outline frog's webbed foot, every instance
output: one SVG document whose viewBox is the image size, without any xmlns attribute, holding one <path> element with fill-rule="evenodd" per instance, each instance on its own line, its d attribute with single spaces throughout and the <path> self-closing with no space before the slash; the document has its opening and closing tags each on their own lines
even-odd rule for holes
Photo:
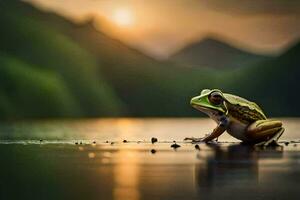
<svg viewBox="0 0 300 200">
<path fill-rule="evenodd" d="M 192 141 L 190 142 L 194 144 L 203 142 L 202 138 L 203 140 L 203 138 L 188 137 L 187 137 L 183 140 L 188 141 Z"/>
<path fill-rule="evenodd" d="M 265 147 L 272 146 L 276 147 L 277 146 L 282 146 L 275 140 L 268 141 L 270 140 L 266 141 L 265 141 L 255 144 L 256 147 Z"/>
</svg>

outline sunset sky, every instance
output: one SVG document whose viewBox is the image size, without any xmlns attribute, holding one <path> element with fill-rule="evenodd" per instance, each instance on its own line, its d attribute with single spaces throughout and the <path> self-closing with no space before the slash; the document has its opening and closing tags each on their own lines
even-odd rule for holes
<svg viewBox="0 0 300 200">
<path fill-rule="evenodd" d="M 165 58 L 179 49 L 192 42 L 200 40 L 210 35 L 216 35 L 236 46 L 242 48 L 258 53 L 269 54 L 277 54 L 282 52 L 293 43 L 300 39 L 300 1 L 271 0 L 273 1 L 259 0 L 244 1 L 234 0 L 226 0 L 222 1 L 216 0 L 25 0 L 32 2 L 40 8 L 49 11 L 56 12 L 76 22 L 81 21 L 89 17 L 93 16 L 95 20 L 95 27 L 109 35 L 122 41 L 148 54 L 157 58 Z"/>
</svg>

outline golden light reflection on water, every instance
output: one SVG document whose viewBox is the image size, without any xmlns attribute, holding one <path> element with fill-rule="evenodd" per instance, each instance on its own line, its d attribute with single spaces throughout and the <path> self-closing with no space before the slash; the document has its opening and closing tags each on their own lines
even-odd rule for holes
<svg viewBox="0 0 300 200">
<path fill-rule="evenodd" d="M 80 147 L 82 146 L 78 147 L 79 152 L 80 151 L 83 151 L 84 149 L 84 147 Z"/>
<path fill-rule="evenodd" d="M 93 152 L 89 152 L 88 155 L 88 157 L 92 159 L 95 158 L 96 154 Z"/>
<path fill-rule="evenodd" d="M 116 124 L 115 124 L 119 134 L 119 139 L 121 139 L 130 138 L 134 133 L 138 132 L 139 128 L 138 124 L 137 126 L 137 121 L 133 121 L 132 119 L 122 118 L 118 120 L 117 120 Z"/>
<path fill-rule="evenodd" d="M 140 195 L 138 187 L 139 183 L 139 167 L 138 162 L 139 158 L 136 154 L 136 152 L 131 152 L 127 150 L 121 150 L 117 152 L 115 156 L 119 158 L 121 160 L 115 165 L 114 170 L 114 175 L 115 187 L 113 192 L 114 198 L 116 200 L 138 200 L 140 199 Z"/>
</svg>

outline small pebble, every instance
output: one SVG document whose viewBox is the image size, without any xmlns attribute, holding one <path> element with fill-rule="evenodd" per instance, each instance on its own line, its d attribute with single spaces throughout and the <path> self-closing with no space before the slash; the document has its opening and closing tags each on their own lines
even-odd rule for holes
<svg viewBox="0 0 300 200">
<path fill-rule="evenodd" d="M 155 149 L 151 149 L 151 153 L 154 154 L 156 153 L 156 150 Z"/>
<path fill-rule="evenodd" d="M 176 144 L 172 144 L 171 147 L 175 149 L 181 147 L 181 146 L 175 143 Z"/>
<path fill-rule="evenodd" d="M 196 150 L 200 150 L 200 148 L 198 144 L 196 144 L 195 147 Z"/>
<path fill-rule="evenodd" d="M 158 142 L 158 139 L 154 137 L 153 138 L 152 136 L 151 141 L 153 145 L 154 143 Z"/>
<path fill-rule="evenodd" d="M 287 146 L 289 145 L 289 142 L 287 142 L 283 143 Z"/>
<path fill-rule="evenodd" d="M 123 140 L 123 143 L 127 143 L 128 141 L 127 140 Z"/>
</svg>

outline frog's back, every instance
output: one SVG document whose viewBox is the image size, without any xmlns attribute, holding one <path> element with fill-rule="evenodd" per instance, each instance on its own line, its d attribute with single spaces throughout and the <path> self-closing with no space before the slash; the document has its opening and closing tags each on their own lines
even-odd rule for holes
<svg viewBox="0 0 300 200">
<path fill-rule="evenodd" d="M 241 121 L 246 123 L 250 123 L 259 120 L 263 120 L 267 118 L 259 106 L 255 103 L 241 97 L 234 95 L 224 93 L 226 94 L 223 94 L 226 100 L 226 104 L 229 114 L 233 117 Z"/>
</svg>

